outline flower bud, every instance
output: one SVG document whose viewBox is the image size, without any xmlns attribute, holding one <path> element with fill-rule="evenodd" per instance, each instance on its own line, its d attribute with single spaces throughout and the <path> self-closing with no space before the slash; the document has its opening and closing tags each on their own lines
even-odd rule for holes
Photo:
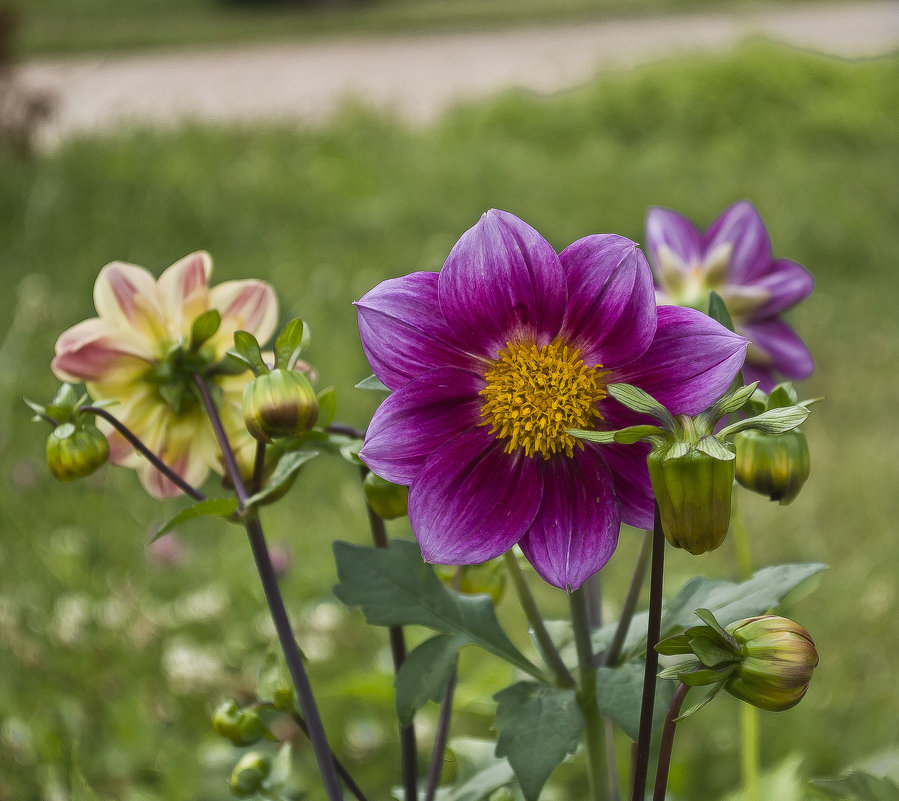
<svg viewBox="0 0 899 801">
<path fill-rule="evenodd" d="M 443 565 L 434 565 L 435 571 L 441 582 L 463 594 L 468 595 L 487 594 L 496 603 L 500 602 L 505 589 L 506 573 L 502 566 L 502 560 L 495 559 L 488 562 L 476 565 L 457 566 Z"/>
<path fill-rule="evenodd" d="M 728 531 L 731 511 L 731 498 L 734 473 L 734 461 L 714 458 L 694 448 L 683 456 L 665 459 L 666 449 L 654 449 L 647 459 L 652 487 L 660 510 L 662 527 L 666 538 L 670 544 L 696 555 L 715 549 L 721 545 Z"/>
<path fill-rule="evenodd" d="M 735 435 L 734 442 L 736 449 L 736 480 L 745 487 L 786 505 L 794 500 L 809 476 L 810 470 L 809 451 L 805 435 L 798 429 L 779 434 L 767 434 L 757 430 L 746 430 Z"/>
<path fill-rule="evenodd" d="M 242 757 L 235 766 L 231 774 L 229 782 L 233 792 L 237 795 L 243 797 L 252 795 L 258 791 L 270 774 L 272 766 L 272 760 L 269 755 L 256 752 L 249 752 Z"/>
<path fill-rule="evenodd" d="M 249 432 L 259 441 L 270 442 L 276 438 L 297 436 L 311 429 L 318 417 L 318 402 L 314 390 L 307 377 L 299 371 L 277 369 L 254 378 L 245 388 L 242 401 L 244 421 Z"/>
<path fill-rule="evenodd" d="M 406 515 L 408 508 L 408 487 L 391 483 L 370 471 L 365 477 L 363 487 L 367 503 L 378 516 L 385 519 L 393 519 Z"/>
<path fill-rule="evenodd" d="M 237 702 L 232 699 L 224 702 L 217 708 L 213 715 L 212 720 L 213 729 L 222 736 L 232 741 L 235 745 L 242 746 L 250 745 L 261 739 L 265 732 L 265 727 L 256 711 L 251 709 L 242 711 L 238 706 Z"/>
<path fill-rule="evenodd" d="M 55 428 L 48 437 L 46 445 L 46 460 L 51 474 L 60 481 L 70 481 L 87 476 L 107 462 L 109 455 L 109 447 L 107 439 L 97 427 L 90 423 L 81 422 L 77 424 L 65 423 Z"/>
<path fill-rule="evenodd" d="M 770 615 L 736 621 L 724 628 L 736 640 L 742 659 L 734 668 L 724 688 L 732 695 L 762 709 L 773 711 L 782 711 L 795 706 L 806 693 L 814 670 L 818 663 L 818 655 L 814 642 L 805 628 L 786 618 Z"/>
</svg>

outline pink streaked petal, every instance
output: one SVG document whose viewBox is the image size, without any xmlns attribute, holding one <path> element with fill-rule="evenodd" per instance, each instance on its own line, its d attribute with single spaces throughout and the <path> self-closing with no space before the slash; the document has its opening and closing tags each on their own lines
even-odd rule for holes
<svg viewBox="0 0 899 801">
<path fill-rule="evenodd" d="M 409 486 L 430 454 L 461 432 L 476 426 L 481 422 L 480 411 L 483 402 L 478 393 L 486 385 L 482 377 L 456 368 L 440 368 L 428 372 L 417 379 L 406 384 L 386 398 L 373 416 L 360 457 L 375 473 L 392 482 Z"/>
<path fill-rule="evenodd" d="M 542 494 L 542 478 L 537 460 L 527 458 L 522 451 L 506 455 L 502 443 L 495 440 L 483 426 L 462 432 L 447 442 L 425 461 L 410 488 L 409 519 L 426 561 L 447 564 L 476 564 L 497 557 L 518 541 L 532 522 L 540 506 Z"/>
<path fill-rule="evenodd" d="M 463 234 L 450 253 L 440 274 L 438 289 L 439 304 L 450 327 L 481 356 L 493 359 L 509 341 L 532 341 L 540 345 L 547 344 L 558 334 L 566 307 L 567 291 L 563 269 L 555 251 L 537 231 L 513 215 L 492 209 L 484 214 L 476 225 Z"/>
<path fill-rule="evenodd" d="M 614 482 L 614 489 L 620 508 L 622 522 L 633 527 L 650 530 L 653 525 L 654 498 L 648 472 L 647 462 L 650 446 L 644 442 L 631 445 L 610 444 L 600 446 L 600 453 L 610 469 Z M 627 424 L 635 424 L 632 420 Z"/>
<path fill-rule="evenodd" d="M 254 335 L 262 345 L 272 337 L 278 321 L 278 301 L 273 287 L 264 282 L 256 280 L 239 280 L 225 282 L 215 286 L 209 292 L 209 307 L 218 309 L 222 318 L 221 326 L 213 341 L 217 350 L 223 353 L 233 346 L 233 333 L 238 330 L 244 330 Z"/>
<path fill-rule="evenodd" d="M 585 364 L 612 367 L 628 363 L 638 357 L 649 347 L 656 330 L 656 309 L 652 279 L 649 267 L 643 254 L 632 241 L 620 236 L 608 234 L 588 236 L 567 247 L 559 256 L 567 275 L 569 300 L 567 316 L 563 327 L 565 335 L 580 351 Z"/>
<path fill-rule="evenodd" d="M 464 352 L 453 331 L 445 322 L 437 298 L 438 273 L 418 272 L 403 277 L 384 281 L 363 296 L 356 304 L 360 336 L 365 354 L 376 376 L 388 387 L 394 390 L 429 369 L 448 365 L 473 369 L 480 363 L 476 358 Z"/>
<path fill-rule="evenodd" d="M 691 309 L 664 305 L 658 309 L 658 326 L 656 336 L 651 346 L 641 358 L 607 376 L 607 383 L 625 382 L 636 385 L 654 397 L 673 414 L 695 415 L 706 408 L 726 391 L 743 364 L 747 345 L 746 339 L 732 332 L 702 313 Z M 608 404 L 616 404 L 610 399 L 605 399 L 599 408 Z"/>
<path fill-rule="evenodd" d="M 92 381 L 115 375 L 122 379 L 132 378 L 146 369 L 156 356 L 152 347 L 141 334 L 129 328 L 119 328 L 100 318 L 91 318 L 76 325 L 61 334 L 55 345 L 55 356 L 51 363 L 51 369 L 58 378 L 65 381 Z"/>
<path fill-rule="evenodd" d="M 747 361 L 758 367 L 775 371 L 790 380 L 799 380 L 807 378 L 814 372 L 815 366 L 814 361 L 806 345 L 787 323 L 777 318 L 754 322 L 743 326 L 741 330 L 751 342 L 749 354 Z"/>
<path fill-rule="evenodd" d="M 703 254 L 700 233 L 691 221 L 670 209 L 659 207 L 651 207 L 647 214 L 645 227 L 646 245 L 653 270 L 658 279 L 662 278 L 658 255 L 660 247 L 666 247 L 678 258 L 678 262 L 685 268 L 701 263 Z"/>
<path fill-rule="evenodd" d="M 771 245 L 769 236 L 760 215 L 753 205 L 747 201 L 740 201 L 727 208 L 710 226 L 703 238 L 704 251 L 711 254 L 719 245 L 728 244 L 732 245 L 728 274 L 731 282 L 739 284 L 750 284 L 763 275 L 769 267 L 771 260 Z"/>
<path fill-rule="evenodd" d="M 771 263 L 769 271 L 755 282 L 754 286 L 766 291 L 769 296 L 768 301 L 753 312 L 750 319 L 761 320 L 771 317 L 790 308 L 810 295 L 814 288 L 814 279 L 807 270 L 795 261 L 784 259 L 776 259 Z"/>
<path fill-rule="evenodd" d="M 150 343 L 165 336 L 165 326 L 163 313 L 158 301 L 155 281 L 152 275 L 142 267 L 121 262 L 112 262 L 102 268 L 94 285 L 94 304 L 99 316 L 112 327 L 140 332 Z"/>
<path fill-rule="evenodd" d="M 209 307 L 208 296 L 208 284 L 212 269 L 212 260 L 208 253 L 202 251 L 191 254 L 174 263 L 162 273 L 157 283 L 158 296 L 169 326 L 169 334 L 173 339 L 189 335 L 192 322 Z"/>
<path fill-rule="evenodd" d="M 163 429 L 161 442 L 155 443 L 151 448 L 163 462 L 192 486 L 198 487 L 205 481 L 211 467 L 216 467 L 218 451 L 210 425 L 203 414 L 198 410 L 180 418 L 168 415 Z M 142 484 L 153 497 L 160 498 L 174 497 L 181 494 L 181 490 L 148 462 L 142 459 L 137 471 Z"/>
<path fill-rule="evenodd" d="M 612 477 L 597 448 L 589 445 L 582 450 L 577 448 L 573 459 L 557 456 L 541 463 L 543 478 L 543 496 L 540 508 L 530 527 L 519 543 L 524 554 L 544 580 L 559 588 L 573 591 L 605 565 L 613 554 L 617 544 L 619 528 L 619 506 L 612 489 Z"/>
</svg>

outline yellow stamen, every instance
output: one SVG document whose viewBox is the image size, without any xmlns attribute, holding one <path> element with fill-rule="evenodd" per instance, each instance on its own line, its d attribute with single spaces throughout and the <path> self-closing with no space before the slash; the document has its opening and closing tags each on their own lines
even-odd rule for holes
<svg viewBox="0 0 899 801">
<path fill-rule="evenodd" d="M 601 366 L 587 367 L 579 357 L 578 349 L 571 348 L 559 337 L 539 349 L 533 342 L 508 343 L 485 376 L 488 385 L 479 393 L 486 398 L 481 410 L 482 425 L 491 425 L 490 433 L 506 441 L 505 450 L 508 454 L 521 447 L 529 457 L 539 453 L 546 459 L 561 451 L 571 458 L 575 443 L 583 449 L 583 442 L 566 433 L 569 428 L 591 428 L 595 418 L 601 417 L 595 403 L 607 396 L 600 378 L 608 372 L 600 370 Z"/>
</svg>

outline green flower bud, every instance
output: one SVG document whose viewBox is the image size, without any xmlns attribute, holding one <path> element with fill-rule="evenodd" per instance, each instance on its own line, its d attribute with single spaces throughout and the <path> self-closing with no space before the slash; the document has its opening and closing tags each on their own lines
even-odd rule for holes
<svg viewBox="0 0 899 801">
<path fill-rule="evenodd" d="M 100 430 L 91 423 L 81 422 L 76 424 L 65 423 L 55 428 L 48 437 L 46 445 L 46 460 L 51 474 L 60 481 L 70 481 L 87 476 L 107 462 L 109 455 L 109 446 L 106 438 Z"/>
<path fill-rule="evenodd" d="M 725 686 L 730 694 L 759 708 L 771 711 L 782 711 L 795 706 L 806 693 L 814 670 L 819 660 L 814 642 L 805 628 L 786 618 L 770 615 L 736 621 L 724 628 L 736 640 L 742 660 L 735 666 Z"/>
<path fill-rule="evenodd" d="M 408 487 L 394 484 L 369 471 L 365 478 L 363 486 L 367 503 L 378 516 L 385 519 L 394 519 L 406 515 L 408 508 Z"/>
<path fill-rule="evenodd" d="M 779 434 L 767 434 L 757 430 L 746 430 L 735 435 L 734 442 L 736 449 L 736 480 L 743 486 L 768 497 L 785 505 L 793 501 L 810 475 L 810 462 L 809 451 L 805 435 L 797 429 Z"/>
<path fill-rule="evenodd" d="M 272 766 L 272 760 L 269 755 L 256 752 L 249 752 L 242 757 L 235 766 L 231 774 L 229 783 L 234 794 L 243 797 L 252 795 L 258 791 L 270 774 Z"/>
<path fill-rule="evenodd" d="M 496 604 L 500 601 L 505 590 L 506 573 L 503 567 L 502 560 L 496 559 L 482 564 L 462 566 L 434 565 L 435 572 L 440 580 L 448 587 L 455 588 L 462 593 L 468 595 L 487 594 Z"/>
<path fill-rule="evenodd" d="M 242 404 L 245 425 L 254 438 L 267 443 L 276 438 L 299 436 L 313 427 L 318 415 L 318 401 L 308 378 L 300 371 L 276 369 L 268 373 L 260 375 L 250 382 L 244 390 Z"/>
<path fill-rule="evenodd" d="M 251 709 L 242 711 L 234 699 L 223 702 L 213 714 L 212 721 L 213 729 L 222 736 L 232 741 L 235 745 L 242 746 L 250 745 L 262 738 L 265 733 L 265 727 L 256 711 Z"/>
<path fill-rule="evenodd" d="M 718 548 L 726 536 L 730 522 L 732 488 L 734 476 L 734 461 L 714 458 L 697 449 L 691 449 L 685 455 L 666 459 L 668 449 L 660 448 L 652 451 L 648 458 L 649 473 L 654 493 L 660 509 L 662 527 L 666 538 L 670 544 L 696 555 Z"/>
</svg>

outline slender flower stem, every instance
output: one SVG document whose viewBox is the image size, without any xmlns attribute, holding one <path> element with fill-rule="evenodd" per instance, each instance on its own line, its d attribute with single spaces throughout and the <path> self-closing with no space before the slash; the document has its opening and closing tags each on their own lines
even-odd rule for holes
<svg viewBox="0 0 899 801">
<path fill-rule="evenodd" d="M 515 556 L 511 550 L 507 550 L 504 555 L 506 565 L 516 590 L 522 608 L 539 644 L 545 660 L 555 675 L 558 684 L 563 687 L 575 687 L 575 681 L 565 665 L 545 626 L 543 619 Z"/>
<path fill-rule="evenodd" d="M 631 801 L 643 801 L 646 786 L 650 747 L 652 736 L 652 725 L 658 658 L 655 646 L 658 642 L 660 633 L 665 540 L 662 528 L 658 503 L 655 504 L 650 577 L 650 592 L 644 679 L 638 739 L 634 762 L 634 777 Z"/>
<path fill-rule="evenodd" d="M 246 521 L 246 528 L 254 558 L 272 618 L 297 694 L 299 704 L 307 723 L 310 738 L 323 782 L 329 801 L 343 801 L 343 795 L 334 760 L 317 707 L 314 696 L 277 582 L 260 522 L 257 514 L 251 514 Z M 232 482 L 241 508 L 246 504 L 248 494 L 214 402 L 202 377 L 195 375 L 195 380 L 221 450 L 226 470 Z"/>
<path fill-rule="evenodd" d="M 600 574 L 598 572 L 586 579 L 583 585 L 585 590 L 588 622 L 591 631 L 599 629 L 602 625 L 602 609 L 601 586 Z"/>
<path fill-rule="evenodd" d="M 261 490 L 263 478 L 265 463 L 266 443 L 259 441 L 256 446 L 254 465 L 249 491 L 252 496 Z"/>
<path fill-rule="evenodd" d="M 602 797 L 603 788 L 602 769 L 605 761 L 604 732 L 603 723 L 597 702 L 596 681 L 596 666 L 594 662 L 588 617 L 587 600 L 584 588 L 580 588 L 569 595 L 569 604 L 576 648 L 578 656 L 580 682 L 577 689 L 577 698 L 585 719 L 586 751 L 589 789 L 591 801 L 599 801 Z"/>
<path fill-rule="evenodd" d="M 680 713 L 681 707 L 690 687 L 683 684 L 679 684 L 669 705 L 665 720 L 661 738 L 659 755 L 654 788 L 653 801 L 665 801 L 670 764 L 677 718 Z"/>
<path fill-rule="evenodd" d="M 457 679 L 457 673 L 455 668 L 451 675 L 443 696 L 428 773 L 424 801 L 433 801 L 441 777 L 444 755 L 449 731 L 455 687 Z"/>
<path fill-rule="evenodd" d="M 631 580 L 614 636 L 605 654 L 600 655 L 601 664 L 611 667 L 615 666 L 620 656 L 625 639 L 638 602 L 650 556 L 652 543 L 652 531 L 644 531 Z"/>
<path fill-rule="evenodd" d="M 106 410 L 100 407 L 92 406 L 85 406 L 80 409 L 85 412 L 93 414 L 102 418 L 112 425 L 118 432 L 161 473 L 184 492 L 195 500 L 200 501 L 207 499 L 205 494 L 193 487 L 167 465 L 155 454 L 129 429 Z"/>
<path fill-rule="evenodd" d="M 403 784 L 406 801 L 416 801 L 418 784 L 417 765 L 417 746 L 414 726 L 399 726 Z M 388 632 L 395 672 L 399 671 L 406 658 L 406 646 L 402 627 L 390 626 Z M 366 505 L 373 542 L 377 548 L 388 548 L 388 542 L 384 520 L 367 504 Z M 363 467 L 360 472 L 363 481 L 368 470 Z"/>
</svg>

